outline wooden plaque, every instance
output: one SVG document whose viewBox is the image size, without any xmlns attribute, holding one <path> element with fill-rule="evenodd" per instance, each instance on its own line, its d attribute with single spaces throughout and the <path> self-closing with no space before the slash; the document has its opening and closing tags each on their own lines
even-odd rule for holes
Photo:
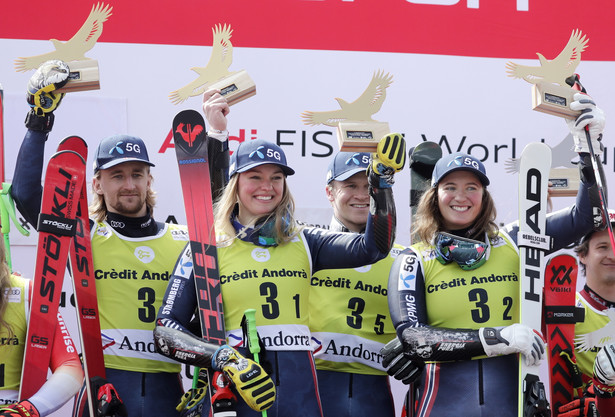
<svg viewBox="0 0 615 417">
<path fill-rule="evenodd" d="M 221 89 L 221 95 L 225 96 L 230 107 L 231 106 L 255 95 L 256 91 L 255 83 L 254 82 L 249 75 L 246 70 L 242 70 L 229 76 L 223 78 L 211 84 L 210 88 Z"/>
<path fill-rule="evenodd" d="M 571 110 L 569 106 L 573 99 L 574 94 L 578 92 L 570 87 L 549 83 L 537 83 L 532 86 L 532 100 L 533 110 L 540 111 L 549 114 L 571 119 L 575 119 L 581 112 Z"/>
<path fill-rule="evenodd" d="M 580 181 L 578 168 L 554 168 L 556 169 L 551 169 L 549 177 L 550 187 L 550 194 L 555 197 L 572 197 L 576 196 L 580 185 Z"/>
<path fill-rule="evenodd" d="M 70 71 L 67 84 L 56 91 L 63 93 L 94 90 L 100 89 L 98 60 L 80 60 L 67 62 Z"/>
<path fill-rule="evenodd" d="M 384 122 L 370 121 L 361 121 L 353 122 L 347 121 L 338 123 L 337 135 L 340 151 L 347 152 L 376 152 L 377 145 L 382 138 L 391 132 L 388 123 Z"/>
</svg>

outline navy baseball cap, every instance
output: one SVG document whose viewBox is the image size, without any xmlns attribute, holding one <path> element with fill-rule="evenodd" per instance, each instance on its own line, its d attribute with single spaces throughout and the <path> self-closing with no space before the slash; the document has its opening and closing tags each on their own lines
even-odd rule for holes
<svg viewBox="0 0 615 417">
<path fill-rule="evenodd" d="M 338 152 L 334 159 L 333 159 L 329 165 L 326 179 L 328 185 L 332 180 L 343 181 L 360 172 L 365 173 L 371 159 L 369 153 L 343 152 Z"/>
<path fill-rule="evenodd" d="M 436 187 L 443 177 L 454 171 L 463 170 L 471 172 L 479 178 L 483 186 L 488 186 L 490 182 L 486 174 L 485 168 L 482 162 L 473 156 L 465 153 L 458 152 L 452 154 L 446 155 L 436 162 L 432 175 L 431 187 Z"/>
<path fill-rule="evenodd" d="M 271 164 L 278 165 L 283 171 L 285 175 L 292 175 L 296 172 L 288 166 L 284 151 L 277 144 L 260 139 L 241 142 L 236 150 L 231 157 L 229 177 L 231 177 L 237 173 L 241 173 L 263 164 Z"/>
<path fill-rule="evenodd" d="M 149 159 L 146 147 L 142 139 L 133 136 L 125 135 L 116 135 L 104 139 L 100 142 L 96 151 L 94 163 L 94 170 L 95 174 L 99 170 L 104 170 L 125 162 L 136 161 L 145 163 L 151 166 L 155 166 Z"/>
</svg>

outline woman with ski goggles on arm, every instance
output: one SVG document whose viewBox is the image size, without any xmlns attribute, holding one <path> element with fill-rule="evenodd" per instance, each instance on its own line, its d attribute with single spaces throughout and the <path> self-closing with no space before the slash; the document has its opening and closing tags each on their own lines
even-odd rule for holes
<svg viewBox="0 0 615 417">
<path fill-rule="evenodd" d="M 425 364 L 420 380 L 416 404 L 410 405 L 418 416 L 481 416 L 486 415 L 517 416 L 518 352 L 528 365 L 536 365 L 546 356 L 543 338 L 531 328 L 519 323 L 520 262 L 517 241 L 518 224 L 512 224 L 501 230 L 497 225 L 495 204 L 488 190 L 490 183 L 483 163 L 469 154 L 458 153 L 445 156 L 435 165 L 432 177 L 432 187 L 424 193 L 419 203 L 414 230 L 420 240 L 397 257 L 390 274 L 388 289 L 389 308 L 398 336 L 383 349 L 384 363 L 391 375 L 402 377 Z M 546 232 L 552 239 L 552 252 L 577 240 L 594 226 L 592 212 L 596 189 L 583 128 L 588 125 L 595 150 L 600 148 L 599 140 L 604 123 L 603 113 L 584 95 L 585 100 L 576 102 L 586 109 L 571 128 L 580 157 L 581 185 L 574 205 L 547 216 Z"/>
</svg>

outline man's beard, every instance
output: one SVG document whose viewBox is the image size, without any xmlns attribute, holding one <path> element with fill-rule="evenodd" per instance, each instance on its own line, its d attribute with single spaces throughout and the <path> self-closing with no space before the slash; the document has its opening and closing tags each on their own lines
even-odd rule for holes
<svg viewBox="0 0 615 417">
<path fill-rule="evenodd" d="M 138 202 L 134 203 L 126 204 L 118 200 L 112 207 L 118 214 L 128 216 L 132 216 L 139 213 L 143 208 L 145 204 L 145 198 L 138 195 Z"/>
</svg>

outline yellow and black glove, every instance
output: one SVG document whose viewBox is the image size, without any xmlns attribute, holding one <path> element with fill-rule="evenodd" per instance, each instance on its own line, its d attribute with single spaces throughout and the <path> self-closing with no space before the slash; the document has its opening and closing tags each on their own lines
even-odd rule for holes
<svg viewBox="0 0 615 417">
<path fill-rule="evenodd" d="M 177 405 L 176 409 L 178 412 L 187 411 L 191 410 L 201 402 L 205 398 L 207 394 L 208 382 L 207 369 L 203 368 L 204 369 L 200 369 L 198 376 L 197 384 L 195 388 L 191 388 L 183 394 L 178 405 Z"/>
<path fill-rule="evenodd" d="M 398 133 L 390 133 L 382 138 L 378 144 L 376 152 L 372 154 L 372 161 L 368 170 L 368 175 L 370 179 L 370 183 L 374 186 L 381 188 L 390 188 L 394 182 L 394 174 L 402 170 L 405 164 L 406 158 L 406 148 L 405 141 L 402 135 Z"/>
<path fill-rule="evenodd" d="M 66 63 L 58 60 L 52 60 L 42 63 L 29 80 L 27 88 L 27 101 L 31 108 L 26 118 L 25 124 L 28 129 L 48 132 L 52 129 L 54 119 L 53 112 L 59 105 L 64 96 L 64 93 L 57 93 L 56 90 L 60 89 L 68 82 L 69 72 L 69 68 Z"/>
<path fill-rule="evenodd" d="M 259 364 L 243 356 L 234 349 L 226 345 L 222 345 L 216 352 L 213 357 L 212 362 L 214 369 L 222 371 L 232 382 L 236 390 L 247 404 L 255 411 L 261 411 L 270 408 L 274 403 L 276 396 L 276 391 L 274 383 L 270 377 Z"/>
</svg>

